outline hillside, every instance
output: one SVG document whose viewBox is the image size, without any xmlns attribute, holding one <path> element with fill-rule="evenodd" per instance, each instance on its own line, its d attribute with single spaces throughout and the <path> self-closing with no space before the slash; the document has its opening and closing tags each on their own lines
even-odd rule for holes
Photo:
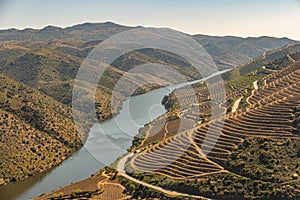
<svg viewBox="0 0 300 200">
<path fill-rule="evenodd" d="M 174 199 L 189 199 L 188 197 L 178 196 L 168 196 L 167 191 L 171 190 L 193 195 L 204 196 L 216 199 L 298 199 L 299 195 L 300 153 L 299 114 L 300 45 L 295 43 L 257 58 L 250 62 L 224 74 L 226 80 L 225 87 L 228 101 L 235 102 L 241 95 L 244 102 L 240 104 L 234 113 L 230 108 L 233 104 L 228 104 L 229 109 L 225 119 L 225 123 L 223 129 L 219 121 L 209 122 L 209 109 L 211 105 L 207 104 L 208 93 L 203 82 L 194 84 L 192 90 L 199 94 L 197 101 L 201 110 L 200 121 L 193 121 L 192 114 L 199 114 L 188 111 L 194 99 L 189 95 L 193 92 L 184 87 L 178 90 L 177 97 L 171 95 L 165 98 L 164 103 L 168 102 L 169 113 L 149 123 L 137 138 L 133 141 L 133 145 L 129 150 L 134 153 L 134 157 L 126 164 L 125 169 L 129 175 L 136 179 L 164 189 L 164 194 L 121 176 L 112 176 L 115 183 L 122 184 L 126 189 L 116 192 L 115 195 L 131 195 L 133 199 L 145 198 Z M 87 191 L 87 186 L 79 182 L 53 192 L 38 199 L 44 199 L 59 194 L 62 190 L 66 196 L 72 194 L 69 188 Z M 196 124 L 195 128 L 186 131 L 182 131 L 190 126 L 178 128 L 180 121 L 184 121 L 185 126 L 189 123 Z M 184 114 L 180 114 L 176 98 L 184 98 L 183 108 Z M 188 145 L 188 149 L 178 157 L 177 150 L 184 147 L 184 143 Z M 206 156 L 202 157 L 204 150 L 211 145 L 213 150 Z M 100 182 L 95 181 L 92 185 L 100 190 Z M 207 136 L 207 130 L 211 127 L 214 135 Z M 107 187 L 103 192 L 110 194 L 111 188 Z M 174 159 L 169 165 L 164 166 L 170 159 Z M 257 80 L 258 90 L 253 86 Z M 95 178 L 88 178 L 84 182 L 91 181 Z M 212 98 L 217 98 L 216 94 L 212 94 Z M 90 194 L 96 199 L 97 195 Z M 163 127 L 159 123 L 166 123 Z M 213 144 L 215 138 L 217 144 Z M 191 145 L 187 143 L 191 140 Z"/>
<path fill-rule="evenodd" d="M 201 44 L 207 51 L 211 55 L 213 55 L 216 62 L 218 66 L 229 66 L 236 67 L 243 64 L 250 60 L 259 56 L 266 52 L 282 47 L 293 41 L 287 38 L 260 37 L 256 38 L 252 37 L 244 38 L 230 36 L 220 37 L 201 35 L 194 35 L 193 38 Z"/>
<path fill-rule="evenodd" d="M 244 102 L 237 111 L 227 113 L 223 127 L 221 121 L 217 120 L 209 122 L 207 118 L 200 118 L 202 123 L 189 131 L 183 131 L 155 141 L 147 139 L 149 144 L 143 145 L 140 153 L 135 154 L 128 165 L 127 172 L 137 179 L 168 189 L 198 195 L 202 195 L 216 199 L 295 199 L 299 198 L 299 181 L 298 176 L 300 172 L 299 145 L 300 140 L 298 123 L 299 92 L 300 64 L 299 57 L 300 47 L 298 43 L 269 53 L 227 73 L 224 77 L 228 77 L 226 84 L 227 100 L 236 101 L 241 95 Z M 204 113 L 209 117 L 209 105 L 204 104 L 208 97 L 202 83 L 194 85 L 194 90 L 202 92 L 198 100 L 200 109 L 208 112 Z M 191 104 L 188 90 L 181 89 L 183 94 L 177 98 L 183 98 L 187 107 L 182 109 L 190 114 L 189 108 Z M 172 98 L 174 101 L 168 102 L 170 113 L 179 111 L 171 104 L 176 104 L 176 98 Z M 179 157 L 176 152 L 188 144 L 191 140 L 191 144 Z M 189 117 L 184 114 L 178 119 L 185 120 Z M 207 135 L 208 129 L 212 130 L 211 135 Z M 169 164 L 164 166 L 170 159 L 174 160 Z M 170 132 L 174 131 L 171 127 L 166 130 Z M 142 147 L 136 145 L 135 150 Z M 219 98 L 212 94 L 212 98 Z M 224 101 L 220 98 L 218 103 Z M 175 131 L 179 128 L 175 126 Z M 172 123 L 171 119 L 168 123 Z"/>
<path fill-rule="evenodd" d="M 19 83 L 1 74 L 0 73 L 1 86 L 0 90 L 1 138 L 0 174 L 1 184 L 6 183 L 10 181 L 14 182 L 36 174 L 46 170 L 58 164 L 68 157 L 82 146 L 81 140 L 76 133 L 75 126 L 72 117 L 70 107 L 57 102 L 52 98 L 45 95 L 21 83 Z"/>
<path fill-rule="evenodd" d="M 0 46 L 0 52 L 3 56 L 1 61 L 0 72 L 13 79 L 36 89 L 52 97 L 63 104 L 70 105 L 72 101 L 72 92 L 74 80 L 80 66 L 84 59 L 81 57 L 80 52 L 85 52 L 85 48 L 81 49 L 76 47 L 70 52 L 61 41 L 51 42 L 23 42 L 8 42 L 2 43 L 2 49 Z M 173 54 L 159 53 L 155 51 L 146 49 L 139 52 L 132 52 L 125 55 L 116 60 L 105 72 L 99 83 L 96 99 L 96 107 L 99 120 L 102 121 L 109 118 L 119 110 L 122 102 L 128 94 L 129 88 L 135 85 L 141 85 L 144 81 L 160 83 L 164 85 L 171 84 L 166 79 L 175 82 L 179 81 L 166 71 L 161 71 L 159 76 L 148 74 L 127 73 L 124 86 L 126 89 L 116 94 L 118 105 L 111 110 L 110 105 L 111 93 L 118 79 L 135 66 L 151 62 L 169 65 L 179 71 L 189 80 L 200 78 L 200 75 L 188 64 L 183 59 L 175 57 Z M 144 85 L 134 94 L 140 94 L 162 85 Z M 75 45 L 70 40 L 68 46 Z M 82 41 L 81 45 L 85 45 Z"/>
<path fill-rule="evenodd" d="M 74 80 L 78 70 L 84 59 L 93 48 L 103 40 L 114 34 L 134 28 L 108 22 L 106 23 L 86 23 L 64 28 L 49 26 L 39 30 L 31 29 L 18 30 L 14 29 L 0 31 L 0 72 L 13 79 L 26 84 L 50 96 L 63 104 L 70 105 L 72 100 L 72 91 Z M 187 80 L 194 80 L 200 78 L 200 76 L 191 65 L 181 58 L 169 52 L 153 49 L 142 49 L 142 50 L 131 52 L 120 57 L 112 63 L 112 67 L 108 68 L 102 79 L 99 83 L 96 99 L 96 108 L 99 121 L 110 118 L 117 113 L 127 93 L 117 93 L 117 105 L 111 110 L 110 106 L 111 92 L 117 80 L 130 70 L 139 65 L 153 62 L 167 65 L 184 75 Z M 192 37 L 198 41 L 211 55 L 220 69 L 235 67 L 240 64 L 249 61 L 250 59 L 263 52 L 283 46 L 292 41 L 285 38 L 273 38 L 269 37 L 253 38 L 225 37 L 216 37 L 210 36 L 196 35 Z M 134 78 L 128 78 L 126 85 L 137 85 L 143 80 L 163 83 L 160 85 L 151 85 L 138 88 L 134 94 L 140 94 L 161 86 L 169 84 L 165 79 L 172 80 L 178 82 L 168 71 L 165 72 L 161 71 L 159 82 L 156 77 L 136 74 Z"/>
<path fill-rule="evenodd" d="M 300 48 L 300 43 L 296 42 L 297 43 L 292 43 L 287 46 L 271 51 L 248 62 L 234 69 L 222 74 L 222 77 L 225 82 L 225 87 L 227 102 L 228 109 L 231 109 L 232 104 L 239 97 L 243 96 L 241 103 L 242 106 L 247 104 L 246 99 L 251 95 L 251 91 L 253 88 L 253 82 L 257 80 L 258 85 L 264 85 L 262 78 L 267 76 L 279 69 L 293 63 L 294 59 L 298 59 Z M 205 113 L 211 106 L 206 102 L 209 98 L 209 92 L 204 82 L 201 82 L 193 85 L 193 89 L 181 88 L 177 93 L 178 98 L 182 98 L 186 101 L 181 105 L 183 111 L 184 110 L 189 107 L 193 102 L 200 101 L 200 109 Z M 179 108 L 178 100 L 177 100 L 173 91 L 169 96 L 164 98 L 163 103 L 168 110 L 178 110 Z M 198 96 L 198 100 L 194 99 L 192 96 L 194 92 L 191 90 L 195 90 L 195 93 L 200 93 L 202 94 Z"/>
<path fill-rule="evenodd" d="M 296 53 L 299 52 L 299 48 L 300 44 L 299 42 L 294 42 L 279 48 L 265 53 L 248 62 L 245 63 L 231 71 L 224 74 L 223 77 L 226 80 L 237 78 L 239 76 L 244 76 L 248 74 L 253 71 L 257 70 L 264 66 L 272 70 L 276 70 L 281 67 L 294 61 L 290 58 L 292 57 L 286 57 L 289 55 L 296 54 L 294 55 L 297 61 L 297 57 L 298 58 Z M 277 66 L 277 68 L 273 67 Z"/>
<path fill-rule="evenodd" d="M 12 29 L 0 31 L 0 41 L 31 41 L 42 42 L 56 40 L 64 41 L 68 40 L 83 42 L 80 47 L 84 47 L 86 49 L 80 49 L 80 52 L 76 51 L 76 48 L 67 44 L 59 48 L 65 51 L 69 51 L 77 54 L 77 56 L 85 56 L 89 47 L 95 45 L 113 35 L 124 31 L 139 27 L 131 27 L 120 25 L 110 22 L 104 23 L 86 23 L 64 28 L 49 26 L 39 30 L 29 28 L 22 30 Z M 222 37 L 199 35 L 193 35 L 192 38 L 199 42 L 207 51 L 212 57 L 217 65 L 220 69 L 236 67 L 268 51 L 284 46 L 293 41 L 293 40 L 286 38 L 263 37 L 255 38 L 245 38 L 228 36 Z"/>
<path fill-rule="evenodd" d="M 29 29 L 19 30 L 13 29 L 0 31 L 0 60 L 1 86 L 1 122 L 2 126 L 1 143 L 1 182 L 17 181 L 45 170 L 58 164 L 82 146 L 81 142 L 76 134 L 70 108 L 72 101 L 72 89 L 77 72 L 84 59 L 93 48 L 103 40 L 117 33 L 133 28 L 110 23 L 87 23 L 65 28 L 48 26 L 40 30 Z M 200 76 L 191 65 L 181 58 L 172 53 L 156 49 L 141 49 L 122 56 L 115 60 L 105 72 L 99 83 L 95 99 L 96 112 L 99 122 L 110 118 L 119 111 L 122 102 L 130 95 L 126 90 L 132 85 L 137 86 L 145 81 L 162 84 L 142 85 L 133 94 L 141 94 L 170 83 L 164 79 L 171 80 L 174 84 L 179 82 L 168 71 L 161 70 L 159 75 L 136 74 L 128 72 L 136 66 L 147 63 L 158 63 L 167 65 L 184 75 L 187 80 L 199 80 Z M 248 61 L 260 53 L 280 47 L 292 41 L 286 38 L 274 38 L 268 37 L 256 38 L 214 37 L 197 35 L 193 36 L 210 53 L 220 69 L 231 68 Z M 112 91 L 117 81 L 126 75 L 122 91 L 116 93 L 117 106 L 111 108 Z M 232 92 L 233 96 L 241 93 L 234 88 L 234 84 L 229 84 L 227 90 Z M 244 77 L 248 69 L 253 70 L 250 62 L 245 72 L 233 73 Z M 170 129 L 177 127 L 177 122 L 169 122 Z M 269 58 L 269 54 L 265 54 L 262 59 Z M 255 75 L 250 80 L 259 77 Z M 84 89 L 87 95 L 90 92 Z M 89 126 L 84 131 L 88 132 Z M 191 119 L 186 122 L 192 123 Z"/>
</svg>

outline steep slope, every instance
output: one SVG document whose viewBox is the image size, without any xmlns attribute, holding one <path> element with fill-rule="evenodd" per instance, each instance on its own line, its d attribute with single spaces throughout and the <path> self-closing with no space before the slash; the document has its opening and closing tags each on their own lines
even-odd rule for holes
<svg viewBox="0 0 300 200">
<path fill-rule="evenodd" d="M 293 42 L 289 44 L 280 48 L 267 52 L 252 60 L 222 75 L 224 80 L 234 79 L 248 74 L 263 67 L 268 68 L 272 70 L 277 70 L 273 67 L 277 65 L 277 69 L 281 67 L 294 61 L 287 56 L 294 54 L 294 56 L 297 56 L 300 49 L 300 43 L 298 42 Z"/>
<path fill-rule="evenodd" d="M 292 43 L 287 46 L 268 52 L 263 55 L 256 58 L 234 69 L 222 74 L 222 77 L 225 82 L 225 87 L 229 110 L 232 105 L 233 101 L 243 96 L 241 103 L 243 107 L 247 104 L 246 99 L 251 95 L 251 91 L 253 88 L 253 82 L 257 80 L 259 85 L 263 85 L 262 78 L 267 76 L 277 70 L 290 64 L 291 64 L 295 61 L 290 58 L 297 60 L 299 55 L 300 47 L 300 43 L 296 42 L 297 43 Z M 187 89 L 187 87 L 182 88 L 177 91 L 178 98 L 183 98 L 185 101 L 181 105 L 181 109 L 183 110 L 187 108 L 196 100 L 192 98 L 194 93 L 201 93 L 201 95 L 198 95 L 198 100 L 200 103 L 200 110 L 205 111 L 209 110 L 210 106 L 207 102 L 210 95 L 205 83 L 201 82 L 193 85 L 193 89 Z M 179 110 L 179 104 L 173 91 L 170 95 L 164 98 L 163 103 L 168 110 Z"/>
<path fill-rule="evenodd" d="M 86 52 L 84 48 L 75 47 L 83 45 L 85 43 L 76 43 L 72 41 L 53 41 L 51 42 L 25 42 L 18 42 L 4 43 L 0 52 L 4 55 L 14 52 L 14 56 L 3 58 L 3 65 L 0 66 L 0 72 L 18 81 L 26 84 L 31 87 L 35 88 L 42 92 L 67 105 L 70 105 L 72 101 L 72 92 L 74 80 L 81 63 L 85 60 L 80 56 L 80 52 Z M 116 93 L 118 105 L 111 111 L 110 104 L 111 93 L 116 83 L 124 74 L 137 65 L 151 62 L 164 64 L 172 67 L 183 74 L 189 80 L 200 78 L 200 75 L 188 64 L 182 59 L 177 57 L 172 54 L 168 54 L 164 52 L 160 53 L 150 50 L 143 50 L 140 52 L 131 52 L 121 57 L 114 62 L 111 67 L 107 68 L 100 80 L 96 98 L 96 107 L 99 120 L 104 120 L 117 113 L 122 101 L 128 96 L 126 88 L 122 93 Z M 162 83 L 163 85 L 170 84 L 163 78 L 167 78 L 168 80 L 179 81 L 166 71 L 161 70 L 159 76 L 133 73 L 125 79 L 126 83 L 124 87 L 128 88 L 133 85 L 139 85 L 146 81 Z M 138 89 L 135 94 L 140 94 L 160 86 L 156 84 L 151 85 L 145 85 Z M 28 49 L 20 51 L 18 49 L 23 46 Z M 70 47 L 73 50 L 70 52 Z M 67 45 L 68 49 L 65 48 Z"/>
<path fill-rule="evenodd" d="M 226 115 L 224 125 L 218 119 L 198 126 L 187 131 L 183 131 L 163 139 L 156 144 L 150 144 L 145 150 L 138 153 L 133 157 L 127 170 L 134 177 L 161 187 L 184 192 L 188 191 L 192 194 L 205 195 L 211 198 L 224 199 L 295 199 L 299 198 L 299 186 L 297 177 L 300 171 L 299 162 L 299 155 L 300 141 L 298 125 L 299 112 L 300 70 L 299 52 L 300 48 L 298 43 L 268 54 L 261 59 L 262 63 L 244 75 L 233 73 L 228 82 L 239 80 L 247 83 L 238 85 L 241 93 L 244 89 L 252 90 L 246 101 L 247 105 L 235 112 Z M 249 77 L 255 77 L 259 83 L 258 88 L 250 87 Z M 237 68 L 237 71 L 243 71 L 247 65 Z M 183 154 L 178 154 L 178 149 L 185 149 Z M 211 94 L 211 98 L 217 98 L 216 94 Z M 188 99 L 188 94 L 181 97 Z M 204 87 L 199 83 L 197 87 Z M 219 103 L 225 100 L 221 98 Z M 232 97 L 231 93 L 227 98 Z M 232 88 L 237 91 L 237 87 Z M 203 106 L 200 101 L 199 106 Z M 183 120 L 186 115 L 182 115 Z M 208 132 L 209 128 L 213 132 Z"/>
<path fill-rule="evenodd" d="M 0 42 L 0 72 L 14 79 L 37 89 L 42 92 L 67 105 L 70 105 L 72 100 L 72 90 L 74 79 L 79 68 L 84 59 L 92 49 L 104 39 L 113 34 L 126 30 L 130 28 L 111 23 L 87 23 L 64 28 L 49 26 L 39 30 L 28 29 L 20 30 L 4 30 L 0 31 L 0 39 L 6 41 Z M 200 78 L 200 76 L 191 65 L 181 58 L 169 52 L 151 49 L 144 49 L 136 52 L 131 52 L 118 58 L 107 71 L 104 76 L 99 88 L 96 107 L 99 120 L 105 120 L 117 113 L 121 105 L 121 101 L 124 100 L 124 94 L 118 94 L 117 100 L 118 104 L 116 108 L 110 109 L 111 90 L 118 79 L 135 66 L 146 63 L 153 62 L 169 65 L 181 73 L 189 80 Z M 220 69 L 235 67 L 239 64 L 248 61 L 255 55 L 264 51 L 286 44 L 292 40 L 265 37 L 259 38 L 217 37 L 197 35 L 193 37 L 203 45 L 212 56 Z M 239 46 L 249 45 L 258 45 L 254 48 L 256 53 L 247 53 Z M 151 86 L 144 86 L 136 91 L 136 95 L 158 87 L 160 85 L 153 85 Z M 172 78 L 172 76 L 166 72 L 161 72 L 161 78 L 167 77 Z M 155 77 L 147 77 L 147 79 L 155 82 Z M 169 84 L 162 80 L 163 84 Z"/>
<path fill-rule="evenodd" d="M 80 65 L 83 61 L 83 58 L 73 56 L 50 48 L 57 47 L 57 45 L 50 43 L 39 43 L 38 49 L 35 42 L 28 42 L 25 44 L 23 42 L 15 44 L 15 46 L 26 46 L 27 50 L 18 51 L 15 47 L 10 49 L 4 48 L 0 50 L 1 53 L 5 55 L 15 51 L 15 56 L 7 57 L 3 61 L 3 65 L 0 66 L 0 72 L 13 79 L 39 90 L 39 91 L 52 97 L 63 104 L 70 105 L 72 101 L 72 93 L 73 83 Z M 107 86 L 112 87 L 116 79 L 117 78 L 121 77 L 122 72 L 110 68 L 106 74 L 106 78 L 99 90 L 98 104 L 101 109 L 102 114 L 98 118 L 102 120 L 109 118 L 112 114 L 108 103 L 110 100 L 110 91 L 114 88 L 107 88 Z M 120 96 L 119 102 L 121 102 L 122 97 Z M 115 114 L 118 111 L 114 110 Z M 46 47 L 44 49 L 40 46 Z"/>
<path fill-rule="evenodd" d="M 261 55 L 266 52 L 279 48 L 286 45 L 291 42 L 293 42 L 293 40 L 286 38 L 263 37 L 253 38 L 254 37 L 245 38 L 229 36 L 221 37 L 201 35 L 194 35 L 193 38 L 201 44 L 206 49 L 208 53 L 212 55 L 219 65 L 235 67 L 240 65 L 248 61 Z"/>
<path fill-rule="evenodd" d="M 251 90 L 247 107 L 239 108 L 236 113 L 229 113 L 226 117 L 224 128 L 216 121 L 199 125 L 188 131 L 179 132 L 175 136 L 166 132 L 177 132 L 179 126 L 169 125 L 181 120 L 186 120 L 185 115 L 173 114 L 174 110 L 167 114 L 171 116 L 167 121 L 161 120 L 166 126 L 160 126 L 160 119 L 155 120 L 154 125 L 150 130 L 156 125 L 164 128 L 156 135 L 162 135 L 148 141 L 140 148 L 131 148 L 135 156 L 127 164 L 125 168 L 130 175 L 142 181 L 169 191 L 176 191 L 193 195 L 206 196 L 215 199 L 299 199 L 299 179 L 295 178 L 300 174 L 300 151 L 299 122 L 300 61 L 299 44 L 294 44 L 276 51 L 268 53 L 267 57 L 255 59 L 253 66 L 248 74 L 241 75 L 239 72 L 250 66 L 251 62 L 228 73 L 226 92 L 228 98 L 239 97 L 245 89 Z M 117 176 L 117 180 L 128 190 L 124 191 L 136 198 L 150 198 L 171 199 L 160 194 L 133 181 Z M 200 105 L 208 99 L 203 83 L 193 85 L 199 96 Z M 218 132 L 222 132 L 211 152 L 204 158 L 200 156 L 207 145 L 211 145 Z M 65 192 L 70 193 L 67 188 L 79 188 L 83 191 L 88 191 L 88 186 L 78 183 L 65 187 Z M 170 159 L 179 154 L 175 153 L 191 140 L 187 150 L 169 163 Z M 184 91 L 180 97 L 185 99 L 186 106 L 190 105 L 190 91 Z M 204 143 L 208 127 L 212 127 L 214 134 Z M 254 80 L 258 80 L 258 90 L 254 89 L 252 85 Z M 43 199 L 48 198 L 52 195 L 47 195 L 38 198 Z M 229 87 L 232 83 L 239 88 Z M 173 197 L 177 199 L 184 199 L 184 197 Z M 91 177 L 84 181 L 92 181 Z M 164 167 L 164 163 L 170 164 Z M 290 56 L 294 60 L 289 60 Z"/>
<path fill-rule="evenodd" d="M 69 107 L 57 102 L 53 99 L 23 84 L 17 82 L 1 74 L 0 75 L 1 89 L 0 87 L 1 139 L 0 174 L 2 182 L 17 181 L 41 172 L 58 164 L 63 160 L 70 156 L 72 153 L 80 148 L 82 144 L 76 132 L 74 123 L 72 119 L 71 111 Z"/>
<path fill-rule="evenodd" d="M 72 90 L 74 79 L 79 68 L 84 59 L 93 48 L 103 40 L 112 35 L 133 28 L 110 23 L 102 23 L 96 24 L 87 23 L 66 28 L 48 26 L 40 30 L 29 29 L 19 30 L 13 29 L 0 31 L 0 69 L 3 85 L 1 89 L 1 111 L 3 128 L 1 154 L 7 151 L 12 153 L 3 156 L 2 173 L 4 179 L 14 181 L 39 172 L 57 164 L 81 146 L 80 142 L 76 135 L 71 118 L 70 106 L 72 99 Z M 140 51 L 130 53 L 119 58 L 108 68 L 99 85 L 96 97 L 96 110 L 100 121 L 107 119 L 118 112 L 122 102 L 128 94 L 124 93 L 117 94 L 118 105 L 111 110 L 110 101 L 115 82 L 132 68 L 137 65 L 149 62 L 156 62 L 169 65 L 186 76 L 188 80 L 199 78 L 199 74 L 184 60 L 168 52 L 150 49 L 145 49 Z M 234 67 L 239 63 L 247 61 L 257 53 L 287 44 L 291 40 L 274 38 L 253 38 L 249 39 L 220 37 L 212 37 L 205 40 L 198 36 L 194 36 L 207 49 L 220 68 L 227 68 Z M 128 78 L 125 87 L 128 83 L 137 85 L 145 80 L 144 76 L 137 75 L 135 80 Z M 152 85 L 139 88 L 135 94 L 146 92 L 162 85 Z M 19 168 L 8 160 L 17 159 L 21 163 Z M 27 146 L 27 139 L 20 143 L 18 139 L 30 137 Z M 161 72 L 161 77 L 170 76 L 165 72 Z M 156 80 L 153 76 L 147 76 L 147 80 Z M 25 150 L 17 154 L 21 145 Z M 55 149 L 60 149 L 55 153 L 48 143 Z M 12 143 L 21 144 L 12 147 Z M 48 162 L 44 156 L 49 155 Z M 234 48 L 231 43 L 239 47 Z M 13 81 L 23 82 L 25 85 Z M 38 167 L 31 168 L 31 164 Z M 34 133 L 39 136 L 30 136 Z M 66 105 L 59 104 L 56 100 Z M 25 162 L 24 158 L 30 161 Z M 252 51 L 247 52 L 247 48 Z M 49 121 L 46 119 L 54 119 Z"/>
</svg>

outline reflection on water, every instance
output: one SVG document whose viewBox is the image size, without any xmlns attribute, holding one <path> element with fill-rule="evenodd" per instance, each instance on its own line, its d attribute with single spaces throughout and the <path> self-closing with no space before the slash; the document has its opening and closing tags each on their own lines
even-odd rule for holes
<svg viewBox="0 0 300 200">
<path fill-rule="evenodd" d="M 103 165 L 93 158 L 88 151 L 84 147 L 82 149 L 74 153 L 71 157 L 64 161 L 58 166 L 52 169 L 46 171 L 42 173 L 19 182 L 13 183 L 0 187 L 0 199 L 7 200 L 17 199 L 24 200 L 37 196 L 43 193 L 47 193 L 61 186 L 67 185 L 74 182 L 84 179 L 90 176 L 94 172 L 103 167 Z"/>
<path fill-rule="evenodd" d="M 39 183 L 46 175 L 52 171 L 54 170 L 52 169 L 50 169 L 46 171 L 33 177 L 20 181 L 15 183 L 11 183 L 5 186 L 0 187 L 0 195 L 1 193 L 0 199 L 15 199 L 18 195 L 23 193 L 34 185 Z"/>
</svg>

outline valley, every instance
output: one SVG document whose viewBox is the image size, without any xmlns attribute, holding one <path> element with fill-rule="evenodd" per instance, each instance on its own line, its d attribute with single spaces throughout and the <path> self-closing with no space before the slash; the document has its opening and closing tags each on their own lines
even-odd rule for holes
<svg viewBox="0 0 300 200">
<path fill-rule="evenodd" d="M 246 199 L 259 198 L 276 198 L 295 199 L 299 190 L 297 176 L 299 172 L 299 136 L 297 107 L 299 107 L 299 61 L 294 59 L 287 65 L 283 65 L 275 71 L 268 70 L 268 68 L 259 68 L 249 72 L 251 78 L 244 78 L 239 75 L 232 79 L 228 79 L 228 84 L 238 81 L 244 83 L 239 85 L 240 91 L 232 90 L 236 87 L 228 85 L 228 99 L 236 99 L 241 93 L 248 97 L 243 106 L 239 108 L 234 112 L 229 112 L 226 116 L 222 130 L 218 121 L 206 122 L 204 117 L 202 124 L 188 131 L 177 132 L 178 126 L 178 120 L 188 120 L 183 114 L 181 118 L 176 103 L 168 104 L 176 107 L 168 108 L 169 112 L 165 114 L 169 121 L 157 135 L 152 138 L 147 137 L 152 133 L 145 134 L 146 138 L 139 143 L 134 143 L 131 149 L 132 153 L 120 160 L 118 167 L 119 173 L 116 180 L 125 186 L 124 190 L 134 198 L 141 197 L 165 199 L 204 198 L 221 198 L 229 199 L 233 196 Z M 267 66 L 272 66 L 280 60 L 291 57 L 295 58 L 299 57 L 299 51 L 296 43 L 294 53 L 270 60 Z M 178 157 L 176 152 L 186 143 L 192 140 L 185 153 Z M 203 83 L 198 83 L 193 86 L 200 91 L 205 91 Z M 184 88 L 177 89 L 185 93 L 180 97 L 188 99 L 189 94 Z M 213 146 L 210 152 L 203 152 L 203 145 Z M 149 131 L 159 125 L 159 119 L 147 130 Z M 283 49 L 269 54 L 270 57 L 278 55 L 280 51 L 288 51 Z M 210 127 L 216 135 L 205 135 Z M 223 74 L 225 76 L 236 74 L 235 70 Z M 141 187 L 149 188 L 143 193 L 139 192 Z M 165 167 L 163 163 L 168 163 L 168 159 L 175 160 Z M 125 164 L 126 160 L 132 157 L 129 164 Z M 201 110 L 207 111 L 207 104 Z M 205 99 L 197 99 L 201 102 L 205 102 Z M 186 106 L 192 104 L 189 99 Z M 77 188 L 85 189 L 80 184 Z M 236 69 L 242 71 L 244 66 Z M 171 123 L 177 124 L 173 126 L 167 126 Z M 227 104 L 230 108 L 233 104 Z M 205 114 L 209 117 L 209 113 L 201 113 Z M 130 179 L 125 181 L 123 177 Z"/>
<path fill-rule="evenodd" d="M 300 151 L 299 119 L 300 43 L 286 38 L 259 37 L 259 38 L 220 37 L 201 35 L 190 36 L 201 44 L 211 56 L 220 71 L 227 71 L 222 74 L 226 96 L 220 95 L 220 88 L 209 91 L 206 82 L 186 60 L 169 52 L 156 49 L 143 49 L 131 52 L 120 57 L 111 64 L 99 81 L 95 99 L 95 106 L 98 122 L 107 126 L 106 130 L 121 149 L 117 152 L 110 152 L 108 143 L 103 142 L 99 157 L 110 157 L 104 162 L 113 164 L 108 167 L 87 157 L 90 167 L 84 175 L 61 181 L 45 190 L 37 199 L 137 199 L 141 198 L 166 199 L 229 199 L 233 197 L 243 199 L 294 199 L 299 197 Z M 0 89 L 1 141 L 0 192 L 27 179 L 35 182 L 34 177 L 44 173 L 55 177 L 55 170 L 63 169 L 61 173 L 68 170 L 64 165 L 69 167 L 82 161 L 73 159 L 86 155 L 89 146 L 81 141 L 72 118 L 72 89 L 78 70 L 88 53 L 102 41 L 119 32 L 136 28 L 110 23 L 97 24 L 86 23 L 65 28 L 49 26 L 42 29 L 4 30 L 0 31 Z M 191 83 L 181 83 L 166 71 L 161 71 L 158 77 L 148 74 L 146 82 L 156 82 L 159 78 L 161 84 L 142 85 L 132 95 L 125 91 L 130 84 L 138 86 L 144 81 L 145 76 L 131 73 L 131 69 L 144 63 L 157 63 L 169 66 L 182 74 Z M 139 122 L 137 127 L 130 127 L 130 135 L 125 138 L 120 135 L 121 127 L 114 127 L 111 120 L 117 118 L 124 123 L 129 117 L 124 114 L 129 100 L 145 106 L 130 113 L 135 113 Z M 117 105 L 111 106 L 111 99 L 115 83 L 126 74 L 134 75 L 136 79 L 126 78 L 124 86 L 124 92 L 115 93 Z M 212 119 L 211 109 L 215 106 L 226 115 L 223 119 Z M 83 131 L 97 138 L 95 124 L 87 123 Z M 26 190 L 20 189 L 21 193 L 14 197 L 8 195 L 7 198 L 27 198 L 40 195 L 21 196 Z M 149 118 L 148 111 L 154 103 L 160 106 Z M 74 184 L 55 190 L 54 189 L 72 182 Z M 125 153 L 128 147 L 128 155 L 122 158 L 116 159 Z M 45 175 L 44 184 L 51 184 Z"/>
</svg>

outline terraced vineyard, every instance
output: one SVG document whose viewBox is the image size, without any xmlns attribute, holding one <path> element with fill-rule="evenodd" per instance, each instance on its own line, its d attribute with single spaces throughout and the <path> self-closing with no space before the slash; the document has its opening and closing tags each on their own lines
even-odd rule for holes
<svg viewBox="0 0 300 200">
<path fill-rule="evenodd" d="M 217 99 L 216 103 L 219 103 L 224 102 L 224 97 L 223 99 L 220 95 L 219 89 L 217 87 L 216 89 L 214 85 L 210 86 L 215 89 L 210 93 L 204 81 L 199 83 L 195 84 L 193 88 L 189 87 L 185 87 L 178 90 L 172 93 L 170 98 L 174 100 L 175 98 L 180 99 L 180 104 L 181 102 L 180 108 L 183 110 L 189 108 L 191 104 L 198 104 L 200 109 L 201 109 L 201 113 L 206 111 L 203 111 L 210 107 L 210 100 L 213 99 Z M 227 84 L 225 84 L 226 99 L 236 97 L 242 94 L 242 92 L 238 90 L 235 90 L 231 85 Z"/>
<path fill-rule="evenodd" d="M 138 154 L 131 159 L 131 167 L 136 170 L 142 172 L 154 172 L 171 178 L 184 180 L 197 178 L 219 173 L 227 173 L 225 166 L 226 161 L 231 152 L 235 149 L 248 137 L 269 138 L 276 141 L 282 141 L 288 138 L 295 139 L 300 139 L 300 136 L 293 125 L 294 109 L 300 105 L 300 62 L 298 61 L 288 66 L 263 79 L 264 85 L 257 90 L 253 90 L 252 94 L 248 99 L 249 107 L 227 115 L 224 124 L 219 119 L 199 126 L 191 130 L 182 132 L 165 140 Z M 234 91 L 226 95 L 239 96 Z M 210 134 L 207 134 L 208 129 Z"/>
</svg>

